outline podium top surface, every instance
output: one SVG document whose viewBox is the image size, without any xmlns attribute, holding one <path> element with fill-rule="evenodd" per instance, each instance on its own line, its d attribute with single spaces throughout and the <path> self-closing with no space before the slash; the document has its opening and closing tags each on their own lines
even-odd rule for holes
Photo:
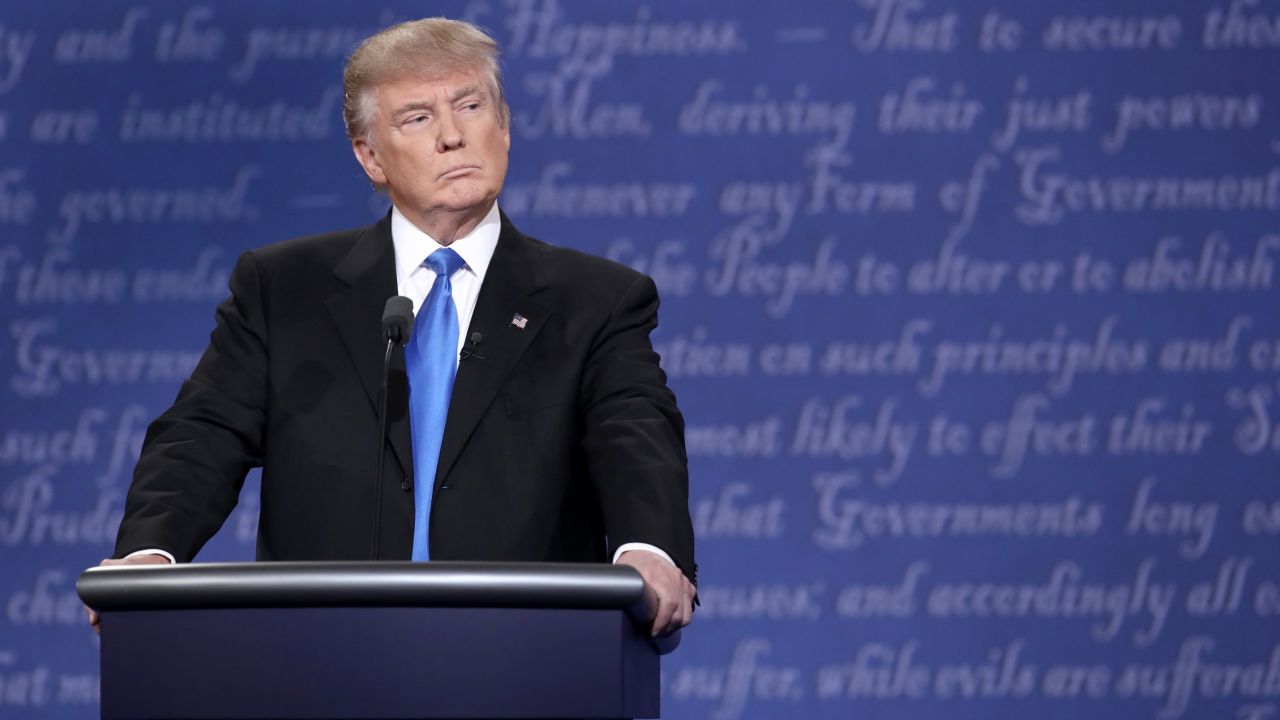
<svg viewBox="0 0 1280 720">
<path fill-rule="evenodd" d="M 278 562 L 183 564 L 167 566 L 125 566 L 95 567 L 84 572 L 77 581 L 77 592 L 86 604 L 97 611 L 265 607 L 313 607 L 442 606 L 617 609 L 643 615 L 643 579 L 634 569 L 623 565 L 587 564 L 430 562 L 360 562 Z"/>
</svg>

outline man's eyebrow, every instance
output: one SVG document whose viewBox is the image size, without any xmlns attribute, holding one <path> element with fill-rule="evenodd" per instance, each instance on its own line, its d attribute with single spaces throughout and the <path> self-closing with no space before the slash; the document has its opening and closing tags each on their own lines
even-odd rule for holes
<svg viewBox="0 0 1280 720">
<path fill-rule="evenodd" d="M 478 85 L 469 85 L 454 92 L 450 98 L 450 102 L 455 102 L 469 95 L 479 94 L 481 90 Z"/>
<path fill-rule="evenodd" d="M 415 100 L 407 103 L 396 109 L 393 113 L 392 117 L 398 117 L 408 112 L 420 110 L 430 110 L 434 108 L 434 102 L 425 100 Z M 479 85 L 469 85 L 454 92 L 451 96 L 449 102 L 452 103 L 470 95 L 478 94 L 482 91 Z"/>
<path fill-rule="evenodd" d="M 429 101 L 417 100 L 419 101 L 412 101 L 401 106 L 393 112 L 393 117 L 397 117 L 411 111 L 422 110 L 429 110 L 435 107 L 433 102 Z"/>
</svg>

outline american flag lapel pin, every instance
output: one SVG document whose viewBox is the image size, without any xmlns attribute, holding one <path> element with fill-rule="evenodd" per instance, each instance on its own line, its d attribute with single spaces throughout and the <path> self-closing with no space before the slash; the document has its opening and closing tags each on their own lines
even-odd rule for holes
<svg viewBox="0 0 1280 720">
<path fill-rule="evenodd" d="M 517 313 L 514 314 L 510 324 L 515 327 L 522 330 L 526 328 L 528 321 L 528 319 Z"/>
</svg>

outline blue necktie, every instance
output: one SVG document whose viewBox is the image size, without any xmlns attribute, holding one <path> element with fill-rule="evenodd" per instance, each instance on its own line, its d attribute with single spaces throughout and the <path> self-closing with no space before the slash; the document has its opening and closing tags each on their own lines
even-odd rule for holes
<svg viewBox="0 0 1280 720">
<path fill-rule="evenodd" d="M 438 275 L 417 314 L 411 339 L 406 348 L 405 356 L 410 392 L 409 403 L 413 450 L 415 515 L 412 554 L 413 561 L 429 561 L 429 522 L 434 482 L 456 369 L 459 323 L 450 282 L 451 275 L 466 264 L 453 249 L 443 248 L 432 253 L 423 264 Z"/>
</svg>

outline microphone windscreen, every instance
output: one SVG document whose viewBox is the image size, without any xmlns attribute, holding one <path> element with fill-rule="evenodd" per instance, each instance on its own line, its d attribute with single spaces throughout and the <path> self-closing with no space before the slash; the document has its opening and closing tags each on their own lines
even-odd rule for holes
<svg viewBox="0 0 1280 720">
<path fill-rule="evenodd" d="M 410 336 L 414 319 L 412 302 L 409 298 L 402 296 L 395 296 L 388 299 L 385 306 L 382 320 L 383 334 L 384 338 L 398 344 L 403 344 Z"/>
</svg>

